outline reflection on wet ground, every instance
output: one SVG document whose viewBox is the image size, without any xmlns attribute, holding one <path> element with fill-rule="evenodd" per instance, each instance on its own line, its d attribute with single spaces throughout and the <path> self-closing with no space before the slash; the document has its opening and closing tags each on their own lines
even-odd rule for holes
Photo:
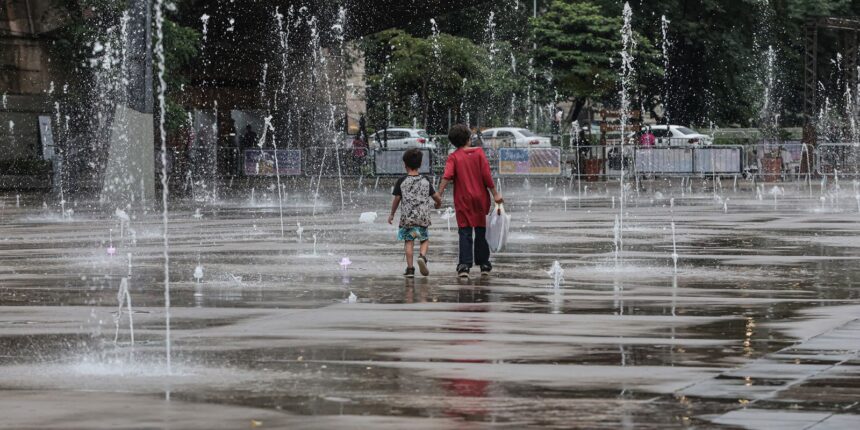
<svg viewBox="0 0 860 430">
<path fill-rule="evenodd" d="M 394 226 L 358 223 L 360 212 L 387 210 L 388 197 L 385 192 L 351 193 L 345 209 L 325 202 L 287 201 L 282 228 L 277 206 L 234 201 L 182 205 L 171 213 L 170 242 L 174 373 L 165 374 L 163 270 L 159 213 L 130 210 L 131 223 L 122 226 L 112 210 L 87 210 L 81 203 L 70 220 L 42 208 L 41 197 L 25 196 L 19 209 L 12 195 L 0 201 L 0 400 L 9 407 L 2 428 L 116 428 L 119 424 L 147 428 L 401 428 L 646 427 L 850 428 L 860 426 L 860 265 L 859 215 L 853 201 L 823 203 L 801 191 L 778 202 L 756 200 L 754 191 L 730 193 L 728 212 L 711 191 L 685 195 L 664 183 L 652 183 L 626 206 L 624 248 L 619 260 L 614 259 L 612 189 L 580 195 L 569 188 L 568 210 L 552 186 L 505 190 L 514 219 L 508 249 L 494 257 L 497 270 L 489 279 L 458 280 L 453 274 L 456 235 L 437 214 L 432 228 L 431 277 L 404 281 L 402 248 L 394 242 Z M 565 271 L 564 283 L 556 290 L 547 272 L 557 259 Z M 121 279 L 126 277 L 132 309 L 117 302 Z M 679 265 L 672 266 L 674 220 Z M 347 269 L 338 264 L 345 256 L 353 262 Z"/>
</svg>

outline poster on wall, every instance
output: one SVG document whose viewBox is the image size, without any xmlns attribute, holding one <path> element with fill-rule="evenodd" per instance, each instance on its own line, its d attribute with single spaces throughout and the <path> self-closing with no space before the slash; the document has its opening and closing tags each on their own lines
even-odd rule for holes
<svg viewBox="0 0 860 430">
<path fill-rule="evenodd" d="M 561 152 L 559 148 L 499 148 L 499 175 L 521 175 L 554 176 L 561 175 Z"/>
<path fill-rule="evenodd" d="M 302 161 L 302 157 L 301 150 L 267 150 L 251 149 L 244 151 L 244 172 L 246 176 L 296 176 L 301 175 L 302 171 L 301 167 Z"/>
</svg>

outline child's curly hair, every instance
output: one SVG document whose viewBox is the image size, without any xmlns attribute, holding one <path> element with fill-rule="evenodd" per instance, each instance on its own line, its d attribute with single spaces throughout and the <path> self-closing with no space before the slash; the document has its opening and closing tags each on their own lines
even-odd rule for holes
<svg viewBox="0 0 860 430">
<path fill-rule="evenodd" d="M 470 141 L 472 133 L 470 129 L 464 124 L 457 124 L 450 129 L 448 134 L 449 140 L 454 147 L 460 148 L 466 145 Z"/>
<path fill-rule="evenodd" d="M 423 153 L 420 149 L 416 148 L 412 148 L 405 151 L 403 157 L 403 161 L 406 167 L 410 169 L 418 170 L 421 166 L 423 159 Z"/>
</svg>

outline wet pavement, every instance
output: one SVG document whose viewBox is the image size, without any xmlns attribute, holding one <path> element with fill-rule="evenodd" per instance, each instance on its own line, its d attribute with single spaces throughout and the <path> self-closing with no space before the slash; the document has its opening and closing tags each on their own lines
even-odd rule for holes
<svg viewBox="0 0 860 430">
<path fill-rule="evenodd" d="M 0 196 L 0 428 L 371 428 L 736 428 L 823 429 L 860 427 L 860 217 L 854 195 L 787 183 L 775 201 L 768 186 L 760 200 L 749 182 L 715 191 L 699 178 L 689 190 L 667 181 L 643 182 L 641 191 L 629 190 L 625 208 L 622 251 L 616 259 L 613 227 L 618 210 L 617 186 L 535 181 L 526 189 L 521 181 L 507 180 L 503 187 L 513 221 L 508 249 L 494 256 L 495 271 L 489 279 L 455 277 L 456 234 L 437 213 L 431 231 L 430 278 L 403 279 L 402 246 L 395 242 L 395 228 L 384 223 L 390 201 L 385 190 L 353 186 L 344 195 L 344 209 L 336 191 L 315 203 L 291 189 L 281 212 L 271 191 L 216 203 L 175 203 L 170 212 L 170 261 L 172 368 L 168 375 L 165 361 L 164 276 L 160 213 L 128 208 L 130 222 L 124 226 L 111 208 L 94 210 L 69 201 L 74 213 L 67 217 L 39 195 Z M 565 271 L 561 288 L 554 288 L 548 271 L 556 260 Z M 359 224 L 361 212 L 379 212 L 375 224 Z M 672 221 L 679 260 L 674 270 Z M 345 269 L 338 265 L 345 256 L 353 263 Z"/>
</svg>

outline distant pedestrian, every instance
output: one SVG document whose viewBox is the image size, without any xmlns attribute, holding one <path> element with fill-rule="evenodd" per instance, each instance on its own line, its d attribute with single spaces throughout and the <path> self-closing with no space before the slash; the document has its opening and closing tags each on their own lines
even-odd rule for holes
<svg viewBox="0 0 860 430">
<path fill-rule="evenodd" d="M 781 160 L 782 164 L 782 168 L 783 172 L 787 173 L 791 173 L 793 160 L 793 156 L 791 152 L 784 145 L 780 145 L 779 150 Z"/>
<path fill-rule="evenodd" d="M 388 149 L 388 132 L 386 124 L 381 124 L 377 129 L 375 133 L 375 139 L 379 148 L 383 149 Z M 381 145 L 378 144 L 381 142 Z"/>
<path fill-rule="evenodd" d="M 640 146 L 654 146 L 656 142 L 656 138 L 650 127 L 647 127 L 642 133 L 640 137 Z"/>
<path fill-rule="evenodd" d="M 366 162 L 366 159 L 369 148 L 367 141 L 360 138 L 360 136 L 355 136 L 352 142 L 353 152 L 353 174 L 361 175 L 364 166 Z"/>
<path fill-rule="evenodd" d="M 364 115 L 365 114 L 361 114 L 359 120 L 359 130 L 358 134 L 359 138 L 363 140 L 366 144 L 368 140 L 367 137 L 368 137 L 366 125 L 366 119 Z"/>
<path fill-rule="evenodd" d="M 250 124 L 245 127 L 245 131 L 241 139 L 241 145 L 243 149 L 248 149 L 252 148 L 258 144 L 257 139 L 257 133 L 254 132 L 253 128 Z"/>
<path fill-rule="evenodd" d="M 465 125 L 460 124 L 453 126 L 449 132 L 449 140 L 457 149 L 448 156 L 439 191 L 441 196 L 450 183 L 454 182 L 454 207 L 458 224 L 459 242 L 459 258 L 457 270 L 459 276 L 468 277 L 471 268 L 475 262 L 480 266 L 482 276 L 488 276 L 492 269 L 489 246 L 486 237 L 486 221 L 490 206 L 488 191 L 492 193 L 494 201 L 498 204 L 504 203 L 502 195 L 496 190 L 488 162 L 483 149 L 472 147 L 471 130 Z"/>
<path fill-rule="evenodd" d="M 553 114 L 552 125 L 552 135 L 556 135 L 560 134 L 561 130 L 561 123 L 563 119 L 563 109 L 559 106 Z"/>
<path fill-rule="evenodd" d="M 405 253 L 407 266 L 404 276 L 410 278 L 415 277 L 415 269 L 413 265 L 414 245 L 415 240 L 420 242 L 419 255 L 417 261 L 421 274 L 425 276 L 429 275 L 427 255 L 429 247 L 430 208 L 431 200 L 435 203 L 435 208 L 441 208 L 442 199 L 428 178 L 419 174 L 423 159 L 423 152 L 417 148 L 406 150 L 403 156 L 403 161 L 407 175 L 398 180 L 393 190 L 394 197 L 388 221 L 392 225 L 397 210 L 400 209 L 400 218 L 398 234 L 398 240 L 405 242 Z"/>
<path fill-rule="evenodd" d="M 362 160 L 366 157 L 368 148 L 369 147 L 366 141 L 360 138 L 360 136 L 356 136 L 352 141 L 353 151 L 353 156 L 358 160 Z"/>
</svg>

